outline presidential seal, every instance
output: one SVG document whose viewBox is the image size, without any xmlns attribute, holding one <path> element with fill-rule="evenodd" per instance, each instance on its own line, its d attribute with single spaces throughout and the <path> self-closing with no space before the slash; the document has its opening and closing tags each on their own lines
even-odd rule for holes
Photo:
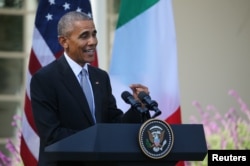
<svg viewBox="0 0 250 166">
<path fill-rule="evenodd" d="M 140 128 L 139 133 L 139 144 L 142 151 L 145 155 L 153 159 L 159 159 L 163 158 L 168 155 L 172 148 L 174 140 L 173 133 L 171 126 L 164 121 L 157 119 L 150 119 L 145 122 L 144 122 Z"/>
</svg>

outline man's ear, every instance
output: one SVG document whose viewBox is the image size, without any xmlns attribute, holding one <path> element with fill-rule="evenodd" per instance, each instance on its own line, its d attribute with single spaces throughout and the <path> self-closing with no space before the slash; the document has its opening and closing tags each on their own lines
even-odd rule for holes
<svg viewBox="0 0 250 166">
<path fill-rule="evenodd" d="M 68 48 L 67 38 L 64 37 L 64 36 L 60 36 L 59 35 L 58 40 L 60 44 L 63 48 Z"/>
</svg>

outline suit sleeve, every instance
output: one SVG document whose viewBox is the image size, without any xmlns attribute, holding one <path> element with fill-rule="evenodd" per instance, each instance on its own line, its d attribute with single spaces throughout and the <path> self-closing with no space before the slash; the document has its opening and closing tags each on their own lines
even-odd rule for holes
<svg viewBox="0 0 250 166">
<path fill-rule="evenodd" d="M 61 139 L 73 134 L 77 132 L 77 131 L 67 128 L 62 128 L 59 121 L 58 116 L 59 116 L 57 104 L 56 99 L 57 101 L 57 96 L 53 90 L 52 81 L 47 79 L 44 75 L 40 74 L 36 74 L 32 77 L 30 86 L 31 96 L 31 100 L 32 110 L 35 122 L 38 132 L 39 136 L 43 142 L 42 143 L 46 146 L 55 142 Z"/>
</svg>

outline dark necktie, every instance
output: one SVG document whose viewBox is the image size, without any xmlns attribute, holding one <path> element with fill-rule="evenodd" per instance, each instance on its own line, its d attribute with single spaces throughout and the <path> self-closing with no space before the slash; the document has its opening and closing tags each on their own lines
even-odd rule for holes
<svg viewBox="0 0 250 166">
<path fill-rule="evenodd" d="M 91 111 L 91 113 L 95 122 L 96 122 L 94 110 L 93 105 L 92 91 L 87 77 L 88 73 L 87 73 L 86 69 L 82 69 L 82 73 L 81 84 L 86 98 L 88 102 L 89 107 Z"/>
</svg>

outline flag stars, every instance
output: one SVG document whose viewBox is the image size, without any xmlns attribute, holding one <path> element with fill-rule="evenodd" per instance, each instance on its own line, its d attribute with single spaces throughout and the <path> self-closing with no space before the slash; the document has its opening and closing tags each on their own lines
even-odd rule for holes
<svg viewBox="0 0 250 166">
<path fill-rule="evenodd" d="M 54 5 L 55 4 L 55 0 L 49 0 L 50 5 Z"/>
<path fill-rule="evenodd" d="M 47 21 L 52 20 L 52 15 L 49 13 L 46 15 Z"/>
<path fill-rule="evenodd" d="M 63 6 L 64 8 L 64 10 L 66 10 L 70 9 L 70 4 L 66 2 L 65 2 Z"/>
<path fill-rule="evenodd" d="M 79 7 L 77 7 L 76 11 L 78 12 L 82 12 L 82 9 Z"/>
<path fill-rule="evenodd" d="M 88 16 L 92 18 L 92 14 L 89 12 L 88 11 Z"/>
</svg>

